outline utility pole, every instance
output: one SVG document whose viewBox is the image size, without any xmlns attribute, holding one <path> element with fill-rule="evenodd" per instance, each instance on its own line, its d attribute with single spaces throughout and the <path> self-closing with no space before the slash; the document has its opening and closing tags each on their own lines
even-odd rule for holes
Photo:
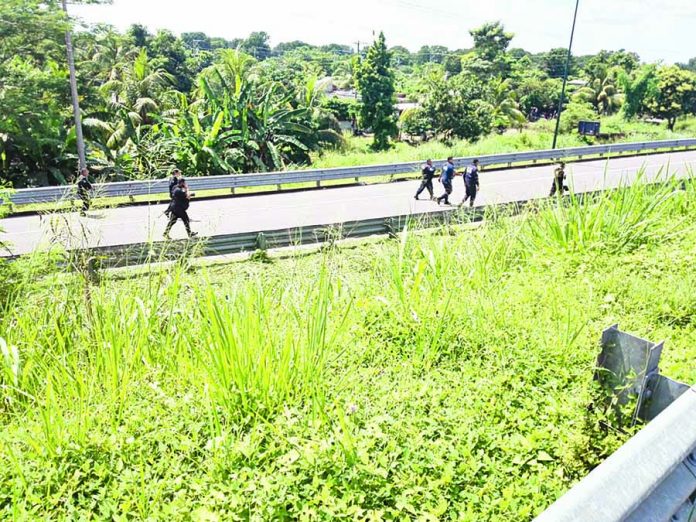
<svg viewBox="0 0 696 522">
<path fill-rule="evenodd" d="M 76 132 L 77 149 L 79 161 L 79 170 L 86 168 L 85 147 L 82 129 L 82 124 L 79 104 L 74 56 L 71 31 L 68 27 L 65 37 L 69 70 L 71 92 Z M 66 15 L 68 15 L 66 0 L 62 0 L 62 8 Z"/>
<path fill-rule="evenodd" d="M 571 33 L 564 73 L 561 95 L 557 113 L 557 118 L 553 140 L 552 149 L 556 148 L 560 124 L 561 113 L 563 109 L 564 99 L 572 53 L 572 47 L 574 36 L 579 5 L 580 0 L 576 0 L 576 4 Z"/>
</svg>

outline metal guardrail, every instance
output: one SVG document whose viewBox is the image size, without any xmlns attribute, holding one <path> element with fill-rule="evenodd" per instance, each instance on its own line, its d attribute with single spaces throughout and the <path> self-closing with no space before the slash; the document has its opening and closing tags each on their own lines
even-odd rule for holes
<svg viewBox="0 0 696 522">
<path fill-rule="evenodd" d="M 467 211 L 452 210 L 386 217 L 332 224 L 328 224 L 214 236 L 197 240 L 161 241 L 157 242 L 89 248 L 83 251 L 90 257 L 100 259 L 103 267 L 119 267 L 178 260 L 187 254 L 194 256 L 207 257 L 303 245 L 320 245 L 344 239 L 383 235 L 392 235 L 402 231 L 407 224 L 415 228 L 430 228 L 442 225 L 452 225 L 473 222 L 482 218 L 486 208 L 475 208 Z M 520 209 L 524 202 L 499 205 L 497 208 L 501 211 L 505 208 L 512 209 Z"/>
<path fill-rule="evenodd" d="M 684 393 L 669 407 L 613 454 L 570 491 L 537 518 L 535 522 L 572 522 L 581 521 L 604 522 L 658 522 L 665 521 L 684 522 L 696 520 L 696 506 L 693 501 L 696 490 L 696 385 Z"/>
<path fill-rule="evenodd" d="M 321 182 L 345 179 L 355 179 L 417 172 L 422 165 L 421 161 L 408 163 L 313 170 L 287 171 L 253 174 L 242 174 L 188 178 L 189 187 L 194 191 L 215 190 L 234 190 L 239 188 L 269 186 L 279 186 L 288 184 L 313 182 L 320 186 Z M 696 139 L 658 141 L 615 144 L 501 154 L 478 157 L 483 166 L 498 166 L 547 161 L 624 153 L 696 148 Z M 155 180 L 119 182 L 95 184 L 95 194 L 99 197 L 129 197 L 168 194 L 168 179 Z M 59 186 L 16 190 L 10 197 L 12 203 L 16 205 L 53 202 L 75 198 L 75 186 Z M 456 158 L 455 165 L 459 168 L 471 162 L 474 157 Z"/>
<path fill-rule="evenodd" d="M 620 331 L 615 325 L 603 332 L 602 341 L 603 348 L 598 361 L 597 378 L 605 389 L 610 388 L 611 394 L 618 403 L 610 401 L 613 407 L 635 406 L 631 422 L 638 418 L 649 422 L 646 426 L 548 509 L 536 518 L 534 522 L 572 522 L 583 520 L 598 522 L 696 522 L 696 386 L 690 387 L 659 374 L 658 364 L 664 343 L 655 344 Z"/>
</svg>

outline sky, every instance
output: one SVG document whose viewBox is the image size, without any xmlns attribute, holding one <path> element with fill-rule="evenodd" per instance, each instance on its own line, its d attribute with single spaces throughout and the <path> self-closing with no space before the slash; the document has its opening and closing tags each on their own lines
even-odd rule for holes
<svg viewBox="0 0 696 522">
<path fill-rule="evenodd" d="M 345 1 L 317 0 L 113 0 L 112 5 L 72 5 L 70 11 L 88 23 L 108 23 L 122 30 L 134 23 L 145 25 L 151 30 L 168 29 L 176 33 L 196 31 L 228 39 L 246 37 L 251 31 L 266 31 L 271 37 L 272 46 L 284 41 L 301 40 L 314 45 L 333 43 L 355 46 L 356 42 L 371 43 L 374 32 L 384 31 L 389 46 L 401 45 L 415 51 L 423 45 L 444 45 L 451 49 L 472 47 L 473 43 L 468 31 L 487 21 L 501 20 L 508 31 L 516 34 L 510 47 L 520 47 L 534 53 L 568 45 L 575 0 L 349 0 Z M 581 0 L 573 50 L 576 55 L 594 53 L 602 49 L 617 50 L 622 48 L 637 52 L 644 61 L 684 62 L 696 55 L 696 0 Z"/>
</svg>

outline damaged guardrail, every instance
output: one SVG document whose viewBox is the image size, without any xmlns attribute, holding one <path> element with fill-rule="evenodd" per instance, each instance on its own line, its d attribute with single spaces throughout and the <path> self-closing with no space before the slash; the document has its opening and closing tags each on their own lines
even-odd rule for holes
<svg viewBox="0 0 696 522">
<path fill-rule="evenodd" d="M 696 520 L 696 386 L 692 387 L 660 375 L 658 365 L 664 345 L 652 343 L 621 331 L 614 325 L 602 334 L 602 351 L 598 359 L 596 378 L 611 394 L 617 407 L 630 409 L 631 425 L 639 421 L 649 422 L 646 426 L 535 520 L 539 522 L 591 521 L 596 522 L 658 522 L 662 521 L 691 522 Z"/>
</svg>

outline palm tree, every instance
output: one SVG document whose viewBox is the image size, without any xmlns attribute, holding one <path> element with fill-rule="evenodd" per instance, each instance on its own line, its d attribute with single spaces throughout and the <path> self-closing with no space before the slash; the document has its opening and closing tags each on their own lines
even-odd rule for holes
<svg viewBox="0 0 696 522">
<path fill-rule="evenodd" d="M 526 121 L 524 114 L 520 109 L 514 92 L 511 88 L 509 79 L 503 80 L 498 78 L 491 81 L 491 103 L 493 107 L 493 117 L 494 125 L 499 128 L 506 128 L 512 126 L 519 128 L 523 126 Z"/>
<path fill-rule="evenodd" d="M 623 96 L 618 90 L 616 86 L 616 79 L 615 71 L 611 71 L 605 68 L 598 68 L 595 73 L 595 77 L 590 79 L 589 83 L 577 91 L 574 96 L 578 100 L 591 103 L 598 114 L 607 115 L 615 113 L 621 106 L 623 102 Z"/>
<path fill-rule="evenodd" d="M 93 79 L 103 86 L 104 82 L 123 81 L 128 64 L 136 58 L 138 51 L 125 45 L 124 38 L 115 31 L 109 29 L 98 35 L 91 50 L 91 57 L 90 61 L 94 68 Z M 118 101 L 118 92 L 113 90 L 112 95 L 113 101 Z"/>
<path fill-rule="evenodd" d="M 310 108 L 293 106 L 293 96 L 275 81 L 262 81 L 254 69 L 255 60 L 239 51 L 226 51 L 221 57 L 220 62 L 201 72 L 195 96 L 201 111 L 201 118 L 209 119 L 221 114 L 223 131 L 238 131 L 234 136 L 235 145 L 242 151 L 244 159 L 242 168 L 248 171 L 284 169 L 288 162 L 299 157 L 306 159 L 312 130 L 309 125 Z M 315 101 L 310 99 L 309 104 L 314 105 Z"/>
<path fill-rule="evenodd" d="M 103 152 L 108 163 L 117 168 L 128 171 L 133 175 L 145 174 L 151 171 L 153 167 L 148 159 L 149 155 L 144 140 L 153 125 L 157 122 L 163 101 L 167 95 L 167 87 L 174 79 L 162 69 L 154 68 L 143 48 L 128 67 L 113 76 L 100 87 L 101 93 L 108 97 L 107 108 L 104 112 L 94 114 L 85 120 L 85 127 L 90 130 L 95 145 Z"/>
</svg>

